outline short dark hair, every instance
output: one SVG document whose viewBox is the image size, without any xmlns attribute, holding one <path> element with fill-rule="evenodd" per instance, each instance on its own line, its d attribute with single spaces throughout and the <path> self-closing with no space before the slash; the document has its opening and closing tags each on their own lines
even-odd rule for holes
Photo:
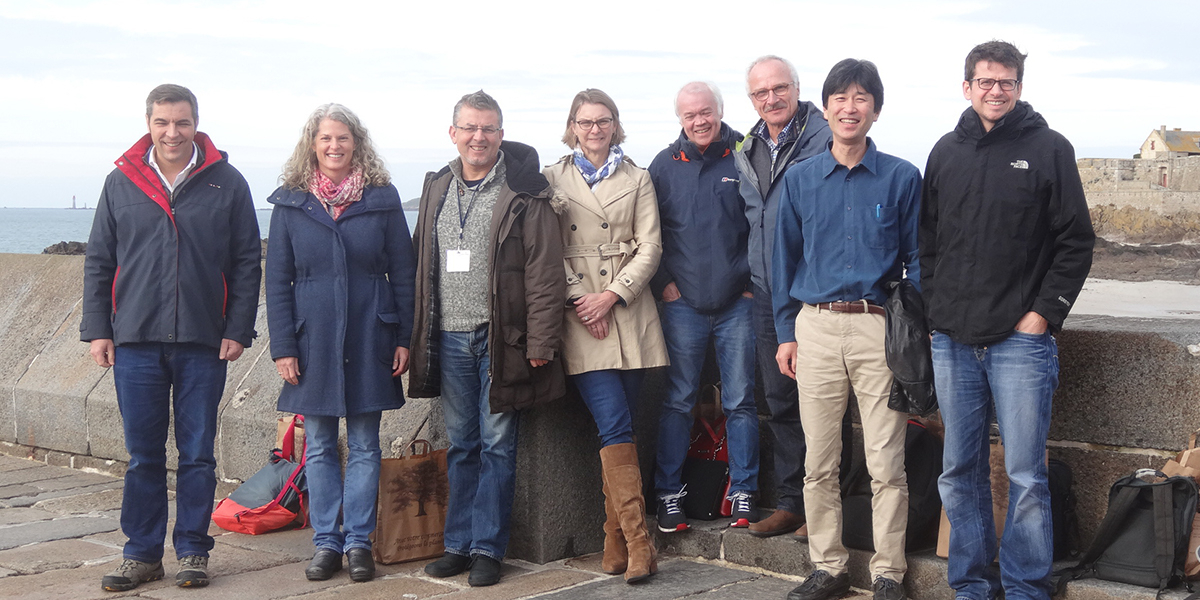
<svg viewBox="0 0 1200 600">
<path fill-rule="evenodd" d="M 195 95 L 186 87 L 174 84 L 161 84 L 153 89 L 146 98 L 146 115 L 148 119 L 153 114 L 153 108 L 155 104 L 165 103 L 188 102 L 192 109 L 192 113 L 193 121 L 198 122 L 198 107 Z"/>
<path fill-rule="evenodd" d="M 981 61 L 991 61 L 1016 70 L 1016 75 L 1018 82 L 1023 81 L 1024 63 L 1027 55 L 1022 53 L 1011 43 L 998 40 L 992 40 L 980 44 L 973 48 L 966 57 L 964 73 L 964 81 L 970 81 L 974 79 L 976 65 Z"/>
<path fill-rule="evenodd" d="M 822 93 L 823 105 L 827 107 L 829 98 L 834 94 L 845 91 L 852 85 L 857 84 L 873 96 L 875 113 L 881 110 L 884 100 L 884 91 L 882 82 L 875 64 L 870 61 L 849 58 L 841 61 L 834 65 L 823 84 Z"/>
<path fill-rule="evenodd" d="M 452 125 L 457 126 L 458 118 L 462 107 L 467 106 L 479 111 L 492 111 L 497 113 L 498 121 L 498 127 L 503 130 L 503 115 L 500 107 L 497 101 L 481 89 L 478 91 L 464 95 L 454 106 L 452 118 Z"/>
</svg>

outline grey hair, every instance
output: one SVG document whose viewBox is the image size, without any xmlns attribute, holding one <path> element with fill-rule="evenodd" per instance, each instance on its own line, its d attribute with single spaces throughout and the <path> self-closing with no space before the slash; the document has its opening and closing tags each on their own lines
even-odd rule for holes
<svg viewBox="0 0 1200 600">
<path fill-rule="evenodd" d="M 678 118 L 680 115 L 678 100 L 680 95 L 686 92 L 693 93 L 707 92 L 711 94 L 715 101 L 718 115 L 719 118 L 723 117 L 723 99 L 719 90 L 715 84 L 705 81 L 693 81 L 683 86 L 677 94 L 675 102 L 675 113 Z"/>
<path fill-rule="evenodd" d="M 776 55 L 765 55 L 758 58 L 751 63 L 747 69 L 746 74 L 746 81 L 747 93 L 751 92 L 749 84 L 749 76 L 751 71 L 757 66 L 769 61 L 778 61 L 785 65 L 789 71 L 792 83 L 798 87 L 799 83 L 798 72 L 791 62 L 783 58 Z"/>
<path fill-rule="evenodd" d="M 452 125 L 456 126 L 459 118 L 460 110 L 463 106 L 468 106 L 480 111 L 493 111 L 497 113 L 499 122 L 498 127 L 503 130 L 503 115 L 500 107 L 497 101 L 491 96 L 481 89 L 475 92 L 464 95 L 454 106 L 452 120 Z"/>
<path fill-rule="evenodd" d="M 322 122 L 327 119 L 344 124 L 350 131 L 355 144 L 351 159 L 351 164 L 362 169 L 364 179 L 367 186 L 379 187 L 389 184 L 391 179 L 382 159 L 377 153 L 368 131 L 356 114 L 344 106 L 336 103 L 320 105 L 309 117 L 303 126 L 300 138 L 291 156 L 284 165 L 280 180 L 283 186 L 290 190 L 309 191 L 308 184 L 313 174 L 319 167 L 313 145 Z"/>
<path fill-rule="evenodd" d="M 146 114 L 147 118 L 151 117 L 153 112 L 154 104 L 167 103 L 187 102 L 190 103 L 193 120 L 198 124 L 198 109 L 196 97 L 188 88 L 175 84 L 161 84 L 153 89 L 149 94 L 146 100 Z"/>
</svg>

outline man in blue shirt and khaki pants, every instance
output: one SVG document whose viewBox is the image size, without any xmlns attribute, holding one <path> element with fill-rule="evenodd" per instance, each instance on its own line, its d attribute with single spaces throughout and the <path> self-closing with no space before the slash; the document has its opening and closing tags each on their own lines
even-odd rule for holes
<svg viewBox="0 0 1200 600">
<path fill-rule="evenodd" d="M 841 449 L 841 422 L 851 388 L 858 400 L 868 470 L 872 479 L 873 538 L 875 553 L 870 562 L 875 600 L 902 600 L 906 562 L 904 552 L 908 502 L 904 457 L 906 415 L 886 407 L 893 379 L 884 351 L 886 283 L 906 276 L 917 284 L 919 277 L 917 242 L 921 177 L 915 165 L 880 152 L 866 135 L 883 107 L 883 87 L 874 63 L 848 58 L 834 66 L 823 85 L 824 113 L 832 133 L 831 148 L 786 172 L 779 210 L 772 264 L 773 302 L 779 347 L 776 360 L 782 373 L 796 379 L 806 446 L 804 493 L 813 573 L 786 597 L 790 600 L 829 600 L 849 592 L 848 553 L 842 543 L 842 520 L 838 478 Z"/>
</svg>

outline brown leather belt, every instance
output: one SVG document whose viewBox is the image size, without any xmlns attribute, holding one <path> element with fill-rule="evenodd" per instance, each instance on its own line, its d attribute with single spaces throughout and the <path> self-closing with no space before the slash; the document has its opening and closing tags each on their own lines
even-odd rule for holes
<svg viewBox="0 0 1200 600">
<path fill-rule="evenodd" d="M 879 315 L 886 315 L 885 309 L 881 306 L 869 303 L 865 300 L 851 302 L 845 301 L 822 303 L 815 305 L 818 309 L 838 313 L 851 313 L 858 314 L 867 313 Z"/>
</svg>

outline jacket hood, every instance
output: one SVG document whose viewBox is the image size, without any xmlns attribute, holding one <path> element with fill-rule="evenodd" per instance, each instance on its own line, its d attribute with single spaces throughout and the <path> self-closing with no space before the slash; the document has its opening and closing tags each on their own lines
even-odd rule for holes
<svg viewBox="0 0 1200 600">
<path fill-rule="evenodd" d="M 682 152 L 684 156 L 701 154 L 695 144 L 688 139 L 685 132 L 681 129 L 679 136 L 673 143 L 668 146 L 674 158 L 678 158 Z M 722 120 L 720 128 L 720 138 L 713 145 L 723 144 L 727 148 L 732 150 L 743 137 L 741 133 L 735 130 Z"/>
<path fill-rule="evenodd" d="M 981 120 L 973 107 L 968 107 L 961 116 L 955 130 L 960 142 L 971 140 L 980 141 L 998 139 L 1011 139 L 1020 135 L 1022 131 L 1035 128 L 1048 128 L 1048 122 L 1027 102 L 1019 100 L 1012 110 L 1007 114 L 989 131 L 985 131 Z"/>
<path fill-rule="evenodd" d="M 518 142 L 502 141 L 500 148 L 504 154 L 506 170 L 507 185 L 515 193 L 526 193 L 532 195 L 539 195 L 549 187 L 549 182 L 542 174 L 536 149 L 530 146 Z"/>
</svg>

